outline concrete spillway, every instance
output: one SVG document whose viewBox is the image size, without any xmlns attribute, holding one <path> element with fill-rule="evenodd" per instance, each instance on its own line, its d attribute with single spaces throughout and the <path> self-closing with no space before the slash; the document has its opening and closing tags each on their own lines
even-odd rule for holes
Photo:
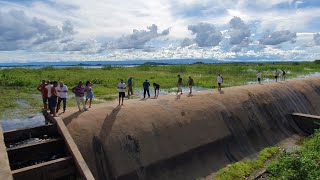
<svg viewBox="0 0 320 180">
<path fill-rule="evenodd" d="M 125 106 L 116 109 L 116 104 L 105 104 L 97 105 L 88 111 L 82 112 L 72 111 L 62 115 L 63 119 L 95 178 L 100 180 L 111 179 L 157 179 L 161 180 L 168 179 L 194 179 L 205 176 L 223 167 L 227 164 L 254 155 L 263 148 L 277 143 L 294 135 L 304 133 L 294 121 L 291 114 L 298 113 L 320 115 L 320 78 L 307 78 L 275 83 L 269 83 L 261 85 L 251 85 L 227 88 L 222 91 L 213 90 L 197 93 L 193 96 L 184 95 L 178 96 L 164 96 L 157 99 L 139 100 L 133 100 L 125 101 Z"/>
</svg>

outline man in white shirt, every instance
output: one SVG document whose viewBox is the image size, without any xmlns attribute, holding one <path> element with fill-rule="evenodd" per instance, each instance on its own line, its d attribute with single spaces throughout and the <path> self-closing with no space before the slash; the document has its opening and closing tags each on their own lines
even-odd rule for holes
<svg viewBox="0 0 320 180">
<path fill-rule="evenodd" d="M 47 90 L 48 94 L 47 98 L 48 96 L 48 107 L 50 111 L 51 114 L 55 113 L 53 112 L 52 111 L 53 106 L 52 108 L 53 104 L 53 103 L 51 99 L 51 94 L 53 93 L 51 93 L 53 86 L 52 82 L 50 81 L 48 81 L 46 86 L 45 87 Z"/>
<path fill-rule="evenodd" d="M 259 84 L 261 84 L 261 78 L 262 76 L 260 70 L 257 74 L 257 79 Z"/>
<path fill-rule="evenodd" d="M 66 110 L 66 102 L 67 98 L 68 88 L 62 81 L 60 81 L 59 86 L 56 87 L 56 89 L 59 94 L 58 104 L 57 105 L 56 112 L 58 112 L 60 108 L 61 100 L 63 103 L 63 114 Z"/>
<path fill-rule="evenodd" d="M 120 106 L 120 102 L 122 98 L 122 104 L 121 105 L 123 105 L 123 101 L 125 96 L 126 86 L 127 85 L 123 82 L 122 78 L 119 84 L 118 83 L 119 95 L 119 106 Z"/>
<path fill-rule="evenodd" d="M 218 74 L 217 79 L 218 86 L 218 90 L 221 90 L 221 83 L 223 82 L 223 78 L 221 74 Z"/>
<path fill-rule="evenodd" d="M 277 81 L 279 76 L 279 72 L 277 68 L 275 72 L 274 73 L 276 83 Z"/>
</svg>

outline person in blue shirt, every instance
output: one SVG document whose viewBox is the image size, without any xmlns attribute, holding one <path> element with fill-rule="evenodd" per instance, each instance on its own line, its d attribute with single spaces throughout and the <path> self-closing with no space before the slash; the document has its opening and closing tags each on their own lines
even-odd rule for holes
<svg viewBox="0 0 320 180">
<path fill-rule="evenodd" d="M 150 94 L 149 90 L 150 82 L 149 84 L 148 80 L 145 80 L 144 84 L 143 82 L 144 94 L 144 99 L 146 95 L 146 92 L 148 94 L 148 98 L 150 98 Z"/>
<path fill-rule="evenodd" d="M 130 77 L 128 80 L 128 97 L 131 95 L 133 95 L 133 79 L 132 81 L 133 77 Z"/>
</svg>

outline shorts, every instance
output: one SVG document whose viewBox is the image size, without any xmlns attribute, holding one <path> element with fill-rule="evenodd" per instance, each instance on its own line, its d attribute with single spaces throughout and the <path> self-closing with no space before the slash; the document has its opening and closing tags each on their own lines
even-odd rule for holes
<svg viewBox="0 0 320 180">
<path fill-rule="evenodd" d="M 189 88 L 192 88 L 193 86 L 194 85 L 189 85 Z"/>
<path fill-rule="evenodd" d="M 178 90 L 181 90 L 182 92 L 182 85 L 179 84 L 178 86 Z"/>
<path fill-rule="evenodd" d="M 261 80 L 261 78 L 258 78 L 259 83 Z"/>
<path fill-rule="evenodd" d="M 44 104 L 48 102 L 48 97 L 42 97 L 43 102 Z"/>
<path fill-rule="evenodd" d="M 221 83 L 218 83 L 219 88 L 221 85 Z"/>
<path fill-rule="evenodd" d="M 93 92 L 87 92 L 86 97 L 86 99 L 91 99 L 95 96 L 93 96 Z"/>
<path fill-rule="evenodd" d="M 119 92 L 119 98 L 123 97 L 124 99 L 125 95 L 125 92 Z"/>
<path fill-rule="evenodd" d="M 275 76 L 276 80 L 278 77 L 279 76 Z"/>
</svg>

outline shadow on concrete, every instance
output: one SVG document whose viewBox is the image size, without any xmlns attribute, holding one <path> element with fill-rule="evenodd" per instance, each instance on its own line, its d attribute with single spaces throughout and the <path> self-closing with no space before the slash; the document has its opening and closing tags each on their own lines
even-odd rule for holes
<svg viewBox="0 0 320 180">
<path fill-rule="evenodd" d="M 63 120 L 66 126 L 67 125 L 72 121 L 72 120 L 77 118 L 78 116 L 84 112 L 85 111 L 78 111 L 64 118 L 63 119 Z"/>
</svg>

